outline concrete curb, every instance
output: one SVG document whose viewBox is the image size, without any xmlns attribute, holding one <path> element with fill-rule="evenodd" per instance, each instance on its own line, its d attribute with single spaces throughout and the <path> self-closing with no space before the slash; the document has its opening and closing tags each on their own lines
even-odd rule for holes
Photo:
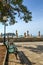
<svg viewBox="0 0 43 65">
<path fill-rule="evenodd" d="M 7 53 L 7 49 L 6 51 L 3 63 L 3 65 L 5 65 Z"/>
</svg>

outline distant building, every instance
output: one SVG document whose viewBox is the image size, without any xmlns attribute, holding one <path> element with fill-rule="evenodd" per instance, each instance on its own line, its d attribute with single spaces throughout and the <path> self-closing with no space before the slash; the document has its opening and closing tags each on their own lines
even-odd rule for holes
<svg viewBox="0 0 43 65">
<path fill-rule="evenodd" d="M 19 35 L 18 39 L 19 38 L 24 38 L 24 36 L 23 35 Z"/>
<path fill-rule="evenodd" d="M 40 32 L 39 30 L 38 32 L 38 36 L 36 37 L 40 38 L 41 37 Z"/>
<path fill-rule="evenodd" d="M 27 36 L 25 37 L 30 38 L 32 38 L 32 33 L 30 36 L 29 31 L 27 31 Z"/>
<path fill-rule="evenodd" d="M 43 38 L 43 35 L 41 35 L 41 38 Z"/>
<path fill-rule="evenodd" d="M 32 33 L 31 36 L 32 38 Z"/>
<path fill-rule="evenodd" d="M 40 36 L 40 30 L 38 33 L 38 36 Z"/>
<path fill-rule="evenodd" d="M 0 38 L 2 38 L 2 32 L 0 35 Z"/>
<path fill-rule="evenodd" d="M 26 31 L 24 34 L 24 38 L 26 38 Z"/>
<path fill-rule="evenodd" d="M 16 29 L 16 38 L 18 38 L 18 31 Z"/>
<path fill-rule="evenodd" d="M 29 37 L 29 31 L 27 31 L 27 37 Z"/>
<path fill-rule="evenodd" d="M 5 34 L 6 38 L 10 37 L 8 38 L 12 37 L 12 39 L 15 35 L 15 33 L 7 33 Z M 4 36 L 5 35 L 1 33 L 1 37 L 3 38 Z"/>
</svg>

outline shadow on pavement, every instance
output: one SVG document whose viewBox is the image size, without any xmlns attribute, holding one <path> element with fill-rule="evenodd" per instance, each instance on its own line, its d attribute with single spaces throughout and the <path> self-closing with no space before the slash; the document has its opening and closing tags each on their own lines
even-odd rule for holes
<svg viewBox="0 0 43 65">
<path fill-rule="evenodd" d="M 17 45 L 15 46 L 17 47 L 21 47 L 23 46 Z"/>
<path fill-rule="evenodd" d="M 21 64 L 28 65 L 32 65 L 32 64 L 28 58 L 27 59 L 27 55 L 26 57 L 25 55 L 21 50 L 18 54 L 19 58 L 21 62 Z"/>
<path fill-rule="evenodd" d="M 40 54 L 43 53 L 43 45 L 37 45 L 37 48 L 31 47 L 25 47 L 23 48 L 30 49 L 30 51 Z"/>
</svg>

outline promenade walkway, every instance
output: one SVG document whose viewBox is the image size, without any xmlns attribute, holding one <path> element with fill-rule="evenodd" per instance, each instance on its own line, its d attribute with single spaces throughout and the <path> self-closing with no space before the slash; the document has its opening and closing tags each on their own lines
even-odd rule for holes
<svg viewBox="0 0 43 65">
<path fill-rule="evenodd" d="M 18 54 L 18 58 L 17 60 L 14 54 L 9 54 L 8 63 L 8 65 L 33 65 L 31 63 L 27 58 L 21 50 Z"/>
<path fill-rule="evenodd" d="M 19 58 L 18 56 L 18 61 L 16 58 L 14 54 L 12 53 L 13 54 L 9 54 L 8 63 L 8 65 L 22 65 Z"/>
<path fill-rule="evenodd" d="M 0 65 L 5 65 L 5 63 L 7 52 L 6 47 L 4 45 L 0 45 Z"/>
<path fill-rule="evenodd" d="M 9 54 L 8 57 L 8 65 L 43 65 L 43 42 L 22 42 L 20 43 L 16 43 L 18 44 L 15 43 L 18 49 L 19 50 L 18 54 L 18 58 L 17 60 L 14 54 Z M 6 52 L 6 47 L 3 45 L 1 45 L 0 48 L 0 65 L 4 65 L 5 64 Z"/>
<path fill-rule="evenodd" d="M 19 51 L 23 51 L 22 52 L 25 57 L 25 60 L 26 58 L 28 62 L 27 63 L 29 62 L 31 64 L 28 64 L 24 63 L 27 65 L 43 65 L 43 42 L 20 42 L 18 43 L 19 42 L 15 43 L 18 48 Z"/>
</svg>

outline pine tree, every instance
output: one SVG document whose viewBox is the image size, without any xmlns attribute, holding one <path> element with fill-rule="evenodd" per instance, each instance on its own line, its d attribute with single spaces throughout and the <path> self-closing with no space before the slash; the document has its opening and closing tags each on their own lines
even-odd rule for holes
<svg viewBox="0 0 43 65">
<path fill-rule="evenodd" d="M 12 24 L 16 23 L 16 16 L 14 15 L 19 15 L 17 16 L 21 18 L 19 19 L 23 19 L 23 22 L 24 20 L 27 24 L 30 20 L 31 22 L 32 15 L 31 17 L 31 13 L 27 8 L 27 7 L 23 5 L 23 0 L 0 0 L 0 22 L 3 22 L 3 16 L 8 16 L 6 17 L 10 18 L 10 22 L 14 23 Z"/>
</svg>

